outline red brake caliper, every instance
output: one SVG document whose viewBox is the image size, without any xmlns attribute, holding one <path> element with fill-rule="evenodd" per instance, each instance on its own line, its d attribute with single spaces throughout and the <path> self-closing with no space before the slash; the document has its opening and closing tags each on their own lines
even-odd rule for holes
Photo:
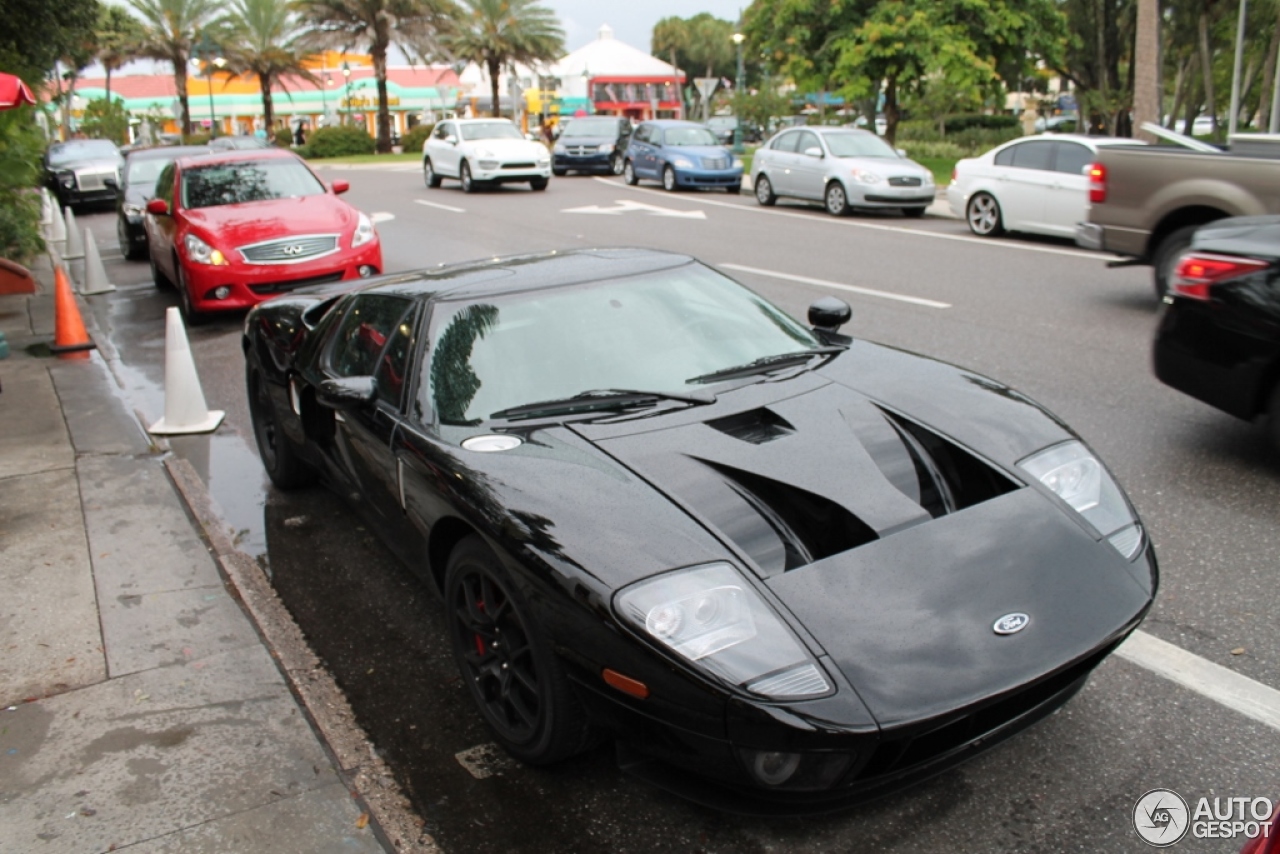
<svg viewBox="0 0 1280 854">
<path fill-rule="evenodd" d="M 474 641 L 476 646 L 477 654 L 483 656 L 486 651 L 485 641 L 479 632 L 474 634 Z M 477 609 L 481 612 L 485 611 L 483 599 L 476 602 Z"/>
</svg>

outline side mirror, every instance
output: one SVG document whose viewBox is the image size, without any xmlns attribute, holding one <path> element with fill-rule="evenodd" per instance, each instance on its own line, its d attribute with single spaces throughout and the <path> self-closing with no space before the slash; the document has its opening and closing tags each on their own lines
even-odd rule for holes
<svg viewBox="0 0 1280 854">
<path fill-rule="evenodd" d="M 824 156 L 821 147 L 812 147 L 805 149 L 803 153 L 807 156 L 820 158 Z"/>
<path fill-rule="evenodd" d="M 905 159 L 908 157 L 907 151 L 902 148 L 896 148 L 895 151 L 898 156 Z"/>
<path fill-rule="evenodd" d="M 353 409 L 371 403 L 376 395 L 376 383 L 372 376 L 350 377 L 323 380 L 316 389 L 316 399 L 322 405 L 335 410 Z"/>
<path fill-rule="evenodd" d="M 348 191 L 350 187 L 349 182 L 344 180 L 334 180 L 331 185 L 332 192 L 336 195 L 344 193 Z"/>
<path fill-rule="evenodd" d="M 444 137 L 444 142 L 451 145 L 456 145 L 458 141 L 457 137 L 451 134 Z"/>
<path fill-rule="evenodd" d="M 168 203 L 164 200 L 160 198 L 151 198 L 146 205 L 146 211 L 151 214 L 159 216 L 166 216 L 170 215 L 170 209 Z"/>
<path fill-rule="evenodd" d="M 833 333 L 837 332 L 840 326 L 849 321 L 851 317 L 851 308 L 847 303 L 835 297 L 826 296 L 815 300 L 810 306 L 808 312 L 808 319 L 811 326 L 819 331 Z"/>
</svg>

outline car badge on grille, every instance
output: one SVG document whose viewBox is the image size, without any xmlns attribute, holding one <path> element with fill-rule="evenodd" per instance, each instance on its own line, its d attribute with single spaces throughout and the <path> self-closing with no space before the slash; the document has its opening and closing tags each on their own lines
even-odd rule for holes
<svg viewBox="0 0 1280 854">
<path fill-rule="evenodd" d="M 281 252 L 286 255 L 291 256 L 298 256 L 304 251 L 304 247 L 301 245 L 287 245 L 282 247 Z"/>
<path fill-rule="evenodd" d="M 1028 615 L 1024 613 L 1010 613 L 999 618 L 993 625 L 993 631 L 999 635 L 1010 635 L 1018 632 L 1025 628 L 1029 623 L 1030 619 Z"/>
</svg>

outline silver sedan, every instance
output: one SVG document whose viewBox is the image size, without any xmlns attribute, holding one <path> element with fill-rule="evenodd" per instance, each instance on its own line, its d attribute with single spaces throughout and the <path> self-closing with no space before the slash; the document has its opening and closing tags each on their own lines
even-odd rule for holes
<svg viewBox="0 0 1280 854">
<path fill-rule="evenodd" d="M 935 199 L 936 188 L 930 171 L 900 154 L 877 135 L 863 130 L 828 127 L 804 127 L 783 130 L 755 153 L 752 166 L 754 192 L 759 205 L 773 205 L 779 196 L 822 202 L 829 213 L 840 217 L 853 208 L 898 208 L 907 216 L 919 217 Z"/>
</svg>

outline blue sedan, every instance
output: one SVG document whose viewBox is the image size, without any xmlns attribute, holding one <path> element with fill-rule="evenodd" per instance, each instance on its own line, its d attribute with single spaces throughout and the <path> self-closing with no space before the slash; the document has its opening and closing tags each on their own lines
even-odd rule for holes
<svg viewBox="0 0 1280 854">
<path fill-rule="evenodd" d="M 626 184 L 635 185 L 642 178 L 660 181 L 666 190 L 673 191 L 683 188 L 720 187 L 735 194 L 740 192 L 743 173 L 742 163 L 727 148 L 720 144 L 714 132 L 702 124 L 676 120 L 657 120 L 642 123 L 633 134 L 624 156 L 623 173 Z"/>
</svg>

